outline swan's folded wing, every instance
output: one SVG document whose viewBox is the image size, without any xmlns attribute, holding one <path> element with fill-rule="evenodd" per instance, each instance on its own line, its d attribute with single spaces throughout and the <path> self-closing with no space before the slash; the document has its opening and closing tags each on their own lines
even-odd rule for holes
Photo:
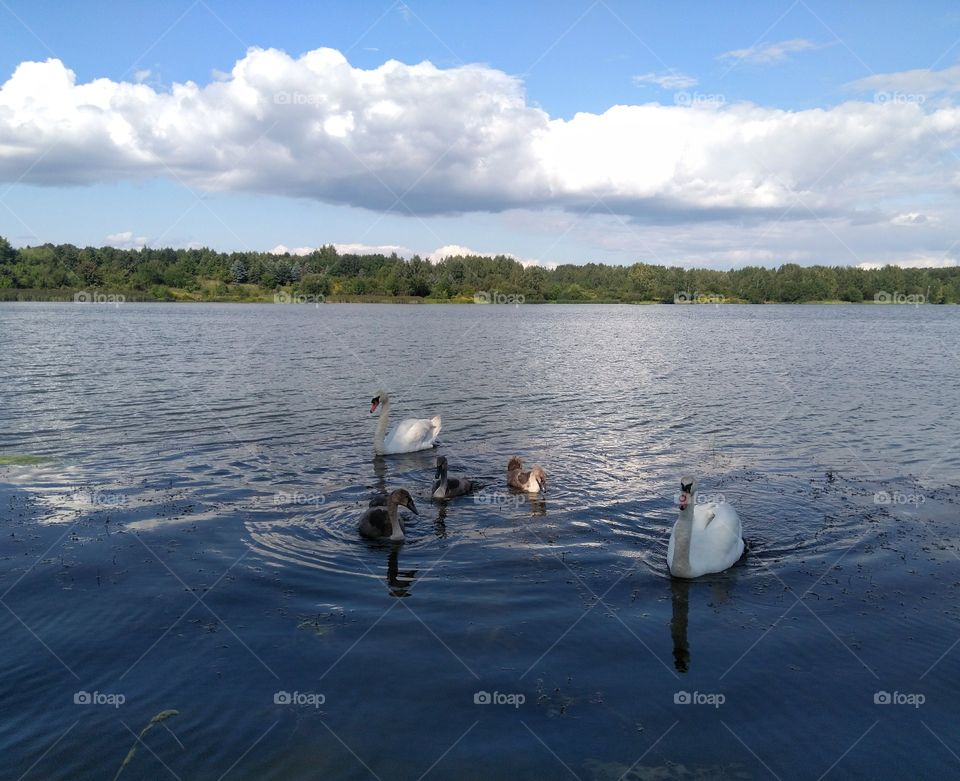
<svg viewBox="0 0 960 781">
<path fill-rule="evenodd" d="M 396 444 L 412 444 L 430 442 L 435 436 L 439 429 L 439 417 L 432 420 L 424 419 L 406 419 L 399 422 L 389 436 L 389 442 Z"/>
<path fill-rule="evenodd" d="M 709 514 L 712 521 L 711 528 L 722 528 L 733 539 L 737 539 L 741 538 L 742 534 L 741 522 L 734 508 L 729 504 L 725 502 L 708 505 L 710 510 Z"/>
</svg>

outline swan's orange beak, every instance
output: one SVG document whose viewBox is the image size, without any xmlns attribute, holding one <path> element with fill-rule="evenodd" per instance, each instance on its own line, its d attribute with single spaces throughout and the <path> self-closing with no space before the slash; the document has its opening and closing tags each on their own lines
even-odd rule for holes
<svg viewBox="0 0 960 781">
<path fill-rule="evenodd" d="M 371 401 L 371 408 L 370 410 L 371 414 L 375 412 L 380 402 L 379 399 L 380 398 L 376 398 Z"/>
<path fill-rule="evenodd" d="M 685 492 L 681 492 L 679 502 L 679 506 L 681 510 L 686 509 L 689 501 L 689 494 Z"/>
</svg>

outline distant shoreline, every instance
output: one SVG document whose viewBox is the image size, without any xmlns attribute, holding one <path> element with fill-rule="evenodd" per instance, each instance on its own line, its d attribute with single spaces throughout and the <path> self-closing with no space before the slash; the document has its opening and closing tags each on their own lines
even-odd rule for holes
<svg viewBox="0 0 960 781">
<path fill-rule="evenodd" d="M 599 263 L 565 264 L 550 268 L 524 264 L 509 256 L 453 256 L 433 261 L 416 255 L 407 260 L 396 255 L 340 253 L 330 244 L 304 255 L 163 248 L 129 250 L 47 244 L 16 249 L 0 236 L 0 300 L 113 302 L 142 301 L 241 303 L 471 303 L 503 305 L 526 303 L 715 304 L 754 303 L 960 303 L 960 266 L 932 268 L 805 266 L 789 263 L 774 267 L 747 266 L 728 270 L 655 265 L 638 261 L 628 266 Z"/>
<path fill-rule="evenodd" d="M 699 301 L 666 302 L 659 300 L 617 300 L 609 299 L 587 300 L 525 300 L 514 303 L 480 303 L 470 299 L 439 299 L 408 296 L 327 296 L 320 300 L 295 301 L 289 292 L 282 291 L 288 300 L 276 301 L 273 293 L 259 297 L 213 297 L 177 296 L 169 298 L 153 298 L 141 291 L 111 291 L 92 289 L 88 291 L 66 290 L 46 290 L 6 288 L 0 290 L 0 303 L 88 303 L 106 305 L 123 303 L 250 304 L 268 304 L 284 306 L 297 306 L 347 304 L 386 304 L 495 306 L 534 305 L 577 305 L 686 306 L 719 306 L 740 305 L 757 306 L 780 305 L 855 305 L 884 306 L 894 302 L 867 300 L 856 302 L 842 300 L 769 301 L 755 302 L 739 299 Z M 908 305 L 949 305 L 949 304 L 908 303 Z M 87 298 L 74 299 L 79 295 Z"/>
</svg>

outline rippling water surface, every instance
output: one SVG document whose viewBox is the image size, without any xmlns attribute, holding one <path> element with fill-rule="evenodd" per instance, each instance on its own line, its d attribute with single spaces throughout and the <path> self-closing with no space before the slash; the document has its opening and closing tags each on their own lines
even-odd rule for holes
<svg viewBox="0 0 960 781">
<path fill-rule="evenodd" d="M 960 327 L 955 309 L 930 307 L 302 306 L 13 304 L 0 306 L 0 456 L 16 463 L 0 465 L 0 699 L 0 749 L 12 778 L 113 778 L 133 744 L 138 748 L 120 778 L 245 779 L 335 778 L 588 779 L 895 777 L 940 778 L 956 774 L 960 747 L 956 686 L 960 668 L 960 560 L 958 554 Z M 749 552 L 733 570 L 686 584 L 667 578 L 665 556 L 679 476 L 687 472 L 738 508 Z M 443 416 L 437 450 L 375 459 L 369 400 L 380 387 L 391 392 L 393 418 Z M 407 487 L 419 507 L 400 546 L 359 539 L 356 522 L 373 493 Z M 550 489 L 541 501 L 504 491 L 505 463 L 514 453 L 547 469 Z M 452 473 L 483 482 L 480 496 L 432 503 L 429 490 L 436 454 L 447 455 Z M 136 739 L 153 716 L 171 713 Z"/>
</svg>

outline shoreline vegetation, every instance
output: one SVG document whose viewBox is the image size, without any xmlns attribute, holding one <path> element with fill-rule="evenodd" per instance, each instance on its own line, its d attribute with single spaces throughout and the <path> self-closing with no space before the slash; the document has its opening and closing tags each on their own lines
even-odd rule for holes
<svg viewBox="0 0 960 781">
<path fill-rule="evenodd" d="M 697 268 L 689 269 L 641 263 L 625 266 L 590 263 L 548 268 L 524 265 L 509 256 L 454 256 L 434 262 L 417 256 L 407 260 L 396 255 L 339 253 L 333 246 L 325 246 L 307 255 L 274 254 L 261 252 L 222 253 L 207 249 L 123 249 L 52 244 L 15 248 L 0 236 L 0 301 L 72 301 L 107 303 L 143 301 L 245 303 L 475 303 L 484 304 L 547 303 L 678 304 L 855 303 L 960 304 L 960 267 L 863 269 L 855 267 L 782 265 L 776 268 L 748 267 L 726 271 Z"/>
</svg>

